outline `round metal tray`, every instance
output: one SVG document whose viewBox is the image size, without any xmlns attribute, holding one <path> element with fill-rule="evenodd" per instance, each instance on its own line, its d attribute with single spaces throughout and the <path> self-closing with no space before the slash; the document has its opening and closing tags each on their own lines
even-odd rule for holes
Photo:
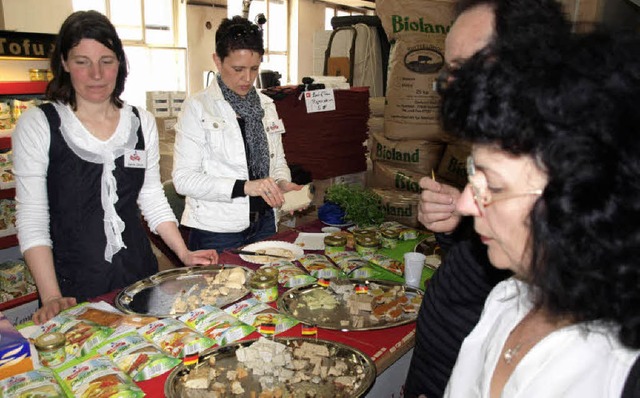
<svg viewBox="0 0 640 398">
<path fill-rule="evenodd" d="M 209 286 L 216 287 L 216 285 L 210 285 L 207 279 L 214 278 L 221 270 L 239 267 L 244 270 L 246 281 L 242 289 L 229 289 L 229 294 L 224 296 L 220 295 L 214 302 L 201 303 L 202 305 L 209 304 L 220 308 L 237 301 L 247 295 L 250 291 L 248 284 L 254 272 L 247 268 L 234 265 L 212 265 L 208 266 L 179 268 L 162 271 L 129 286 L 118 293 L 115 299 L 115 307 L 126 313 L 144 316 L 165 317 L 177 317 L 189 311 L 171 313 L 171 308 L 178 297 L 196 294 Z"/>
<path fill-rule="evenodd" d="M 328 329 L 351 331 L 383 329 L 403 325 L 415 321 L 417 314 L 417 307 L 414 313 L 405 313 L 398 319 L 394 321 L 381 320 L 375 323 L 367 316 L 362 317 L 362 326 L 353 326 L 353 318 L 347 305 L 340 295 L 333 293 L 338 303 L 334 308 L 326 308 L 310 309 L 306 306 L 298 304 L 304 300 L 304 296 L 312 294 L 316 291 L 330 289 L 317 284 L 315 284 L 293 288 L 281 295 L 277 302 L 278 310 L 305 323 Z M 389 289 L 394 286 L 402 286 L 407 297 L 412 298 L 419 295 L 419 301 L 422 302 L 423 290 L 389 281 L 375 280 L 348 279 L 354 286 L 375 284 L 380 286 L 384 289 Z M 342 323 L 348 321 L 348 326 Z"/>
<path fill-rule="evenodd" d="M 209 357 L 215 356 L 215 368 L 219 374 L 218 378 L 229 387 L 230 382 L 225 378 L 228 370 L 235 370 L 240 362 L 236 358 L 235 353 L 238 348 L 249 346 L 258 340 L 253 339 L 240 342 L 220 348 L 207 350 L 200 355 L 196 365 L 179 364 L 169 375 L 165 384 L 165 396 L 169 398 L 197 398 L 210 396 L 211 391 L 186 388 L 183 380 L 190 372 L 203 367 L 210 368 Z M 330 398 L 339 397 L 363 397 L 374 383 L 376 376 L 376 370 L 375 365 L 369 356 L 354 348 L 337 342 L 311 338 L 275 338 L 274 341 L 292 347 L 300 346 L 305 341 L 314 344 L 324 345 L 328 348 L 331 358 L 342 358 L 349 364 L 348 376 L 356 376 L 356 365 L 360 365 L 364 370 L 363 374 L 358 375 L 357 381 L 352 387 L 352 391 L 342 391 L 347 395 L 337 395 L 328 387 L 328 383 L 318 385 L 317 389 L 321 390 L 317 396 Z M 251 373 L 240 381 L 246 393 L 239 395 L 233 395 L 229 392 L 223 396 L 246 397 L 251 397 L 259 395 L 261 390 L 258 378 Z M 293 391 L 297 388 L 297 384 L 290 384 L 286 386 Z M 312 368 L 304 372 L 311 374 Z"/>
</svg>

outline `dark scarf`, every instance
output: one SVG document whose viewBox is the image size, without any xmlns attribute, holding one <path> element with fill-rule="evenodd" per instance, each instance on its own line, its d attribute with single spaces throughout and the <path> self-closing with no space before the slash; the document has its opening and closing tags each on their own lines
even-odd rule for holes
<svg viewBox="0 0 640 398">
<path fill-rule="evenodd" d="M 218 73 L 217 79 L 224 98 L 231 106 L 238 116 L 244 120 L 245 126 L 245 135 L 246 147 L 248 150 L 248 160 L 249 174 L 257 179 L 269 177 L 269 151 L 267 138 L 262 121 L 264 114 L 257 91 L 253 86 L 245 97 L 241 97 L 226 86 Z"/>
</svg>

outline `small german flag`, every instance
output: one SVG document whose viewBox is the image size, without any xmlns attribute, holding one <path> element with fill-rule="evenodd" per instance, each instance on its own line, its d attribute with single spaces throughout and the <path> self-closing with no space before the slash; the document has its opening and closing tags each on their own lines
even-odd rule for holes
<svg viewBox="0 0 640 398">
<path fill-rule="evenodd" d="M 263 324 L 258 325 L 258 331 L 260 334 L 269 335 L 274 335 L 275 333 L 275 324 L 271 323 L 267 323 Z"/>
<path fill-rule="evenodd" d="M 330 284 L 330 279 L 320 278 L 317 282 L 319 286 L 328 287 Z"/>
<path fill-rule="evenodd" d="M 312 325 L 302 324 L 302 335 L 305 336 L 312 336 L 317 335 L 318 330 L 316 325 Z"/>
<path fill-rule="evenodd" d="M 186 366 L 197 364 L 198 362 L 199 357 L 198 353 L 196 353 L 194 354 L 185 356 L 183 359 L 183 364 Z"/>
<path fill-rule="evenodd" d="M 368 293 L 369 289 L 370 288 L 366 285 L 362 284 L 357 284 L 355 288 L 355 292 L 358 294 L 364 294 Z"/>
</svg>

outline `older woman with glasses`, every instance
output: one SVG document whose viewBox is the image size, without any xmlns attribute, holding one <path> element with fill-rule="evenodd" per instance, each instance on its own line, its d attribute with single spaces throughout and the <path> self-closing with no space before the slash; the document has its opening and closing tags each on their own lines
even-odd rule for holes
<svg viewBox="0 0 640 398">
<path fill-rule="evenodd" d="M 640 351 L 640 226 L 636 223 L 640 216 L 640 112 L 640 37 L 595 33 L 571 39 L 555 51 L 507 50 L 497 48 L 476 56 L 458 70 L 443 94 L 443 119 L 449 131 L 473 144 L 467 167 L 469 182 L 457 203 L 459 213 L 473 217 L 475 230 L 486 247 L 489 259 L 495 268 L 512 270 L 514 276 L 498 284 L 489 295 L 478 325 L 464 341 L 444 396 L 449 397 L 620 397 L 630 370 Z M 515 60 L 526 55 L 538 62 L 535 68 L 514 67 Z"/>
<path fill-rule="evenodd" d="M 261 30 L 246 19 L 237 16 L 230 19 L 224 19 L 216 32 L 216 49 L 213 59 L 218 71 L 216 78 L 208 88 L 186 100 L 177 124 L 174 154 L 173 182 L 178 193 L 186 196 L 186 204 L 181 223 L 191 228 L 189 239 L 189 248 L 225 250 L 261 240 L 276 232 L 276 211 L 284 202 L 284 193 L 303 188 L 291 182 L 291 174 L 286 162 L 281 136 L 285 129 L 270 98 L 256 91 L 254 85 L 265 50 Z"/>
</svg>

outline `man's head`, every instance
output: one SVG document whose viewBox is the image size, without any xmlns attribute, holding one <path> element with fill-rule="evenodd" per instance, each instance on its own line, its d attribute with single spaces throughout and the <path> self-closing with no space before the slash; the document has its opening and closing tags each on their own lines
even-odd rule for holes
<svg viewBox="0 0 640 398">
<path fill-rule="evenodd" d="M 501 46 L 516 49 L 525 46 L 547 46 L 570 33 L 570 25 L 563 14 L 561 4 L 555 0 L 461 0 L 457 7 L 457 17 L 447 37 L 445 45 L 445 60 L 448 66 L 454 68 L 480 50 L 499 41 Z"/>
<path fill-rule="evenodd" d="M 445 40 L 445 62 L 449 68 L 455 68 L 460 66 L 460 64 L 477 52 L 488 45 L 493 38 L 495 30 L 495 17 L 494 8 L 489 0 L 476 5 L 459 14 L 451 28 Z"/>
</svg>

